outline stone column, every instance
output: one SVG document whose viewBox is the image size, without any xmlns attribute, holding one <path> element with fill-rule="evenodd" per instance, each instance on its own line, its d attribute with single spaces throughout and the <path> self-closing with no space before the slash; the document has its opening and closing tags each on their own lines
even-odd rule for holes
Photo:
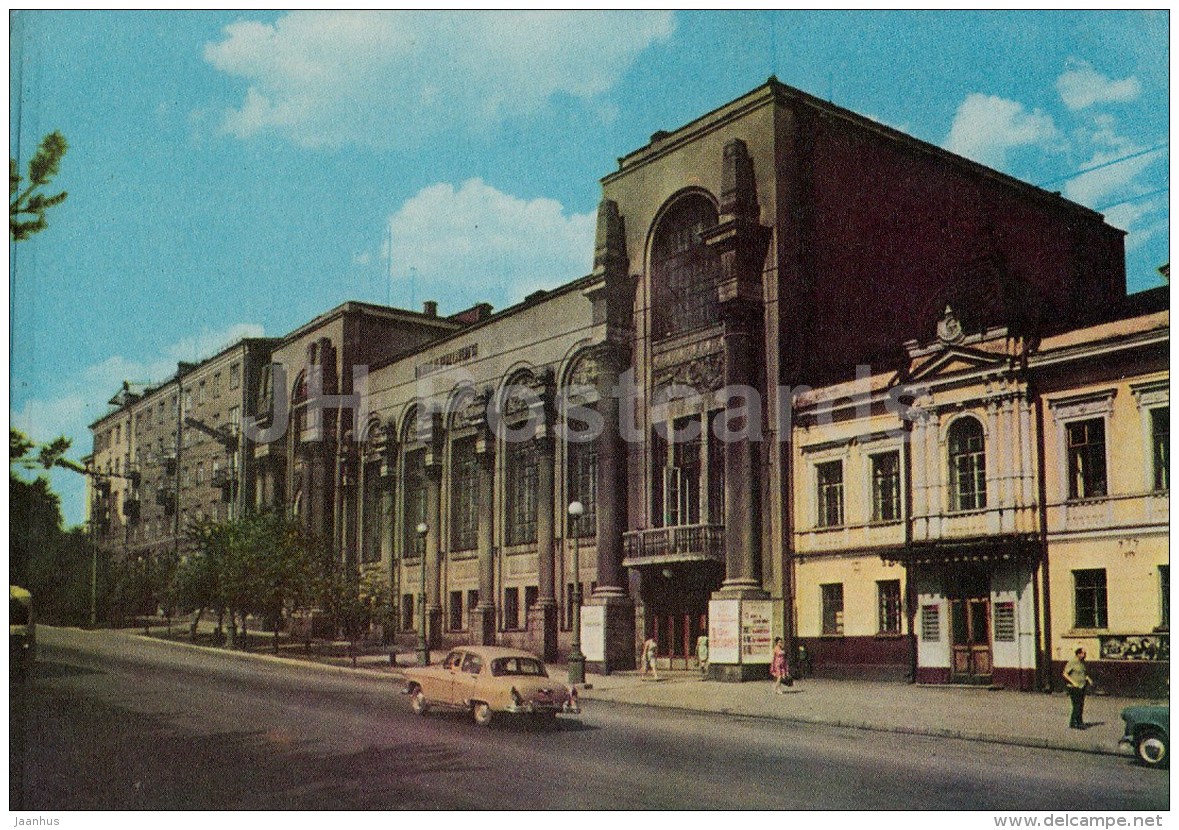
<svg viewBox="0 0 1179 830">
<path fill-rule="evenodd" d="M 759 356 L 764 347 L 762 271 L 771 231 L 760 224 L 752 159 L 744 142 L 735 139 L 724 146 L 722 177 L 721 212 L 717 227 L 707 233 L 706 242 L 718 252 L 720 261 L 718 297 L 724 332 L 725 384 L 764 391 Z M 759 448 L 754 441 L 763 430 L 752 430 L 746 425 L 745 435 L 727 443 L 725 458 L 725 581 L 714 595 L 710 619 L 710 676 L 716 679 L 738 681 L 768 677 L 769 648 L 747 654 L 740 640 L 740 627 L 750 615 L 765 619 L 773 616 L 768 594 L 762 586 Z M 740 433 L 740 425 L 731 422 L 731 429 Z M 761 411 L 750 411 L 750 417 L 761 417 Z"/>
<path fill-rule="evenodd" d="M 538 477 L 537 496 L 538 598 L 535 609 L 531 611 L 535 625 L 534 631 L 540 633 L 539 649 L 545 660 L 551 662 L 557 660 L 558 606 L 555 593 L 554 530 L 553 504 L 554 498 L 554 441 L 547 425 L 539 425 L 538 430 L 550 432 L 537 438 Z"/>
<path fill-rule="evenodd" d="M 588 633 L 600 619 L 601 633 L 581 637 L 587 670 L 603 672 L 635 668 L 635 606 L 627 589 L 623 566 L 623 535 L 627 527 L 627 452 L 620 432 L 619 378 L 630 366 L 635 281 L 629 275 L 623 219 L 615 202 L 603 199 L 599 207 L 595 245 L 594 275 L 599 279 L 586 293 L 595 321 L 605 322 L 605 339 L 596 352 L 600 412 L 604 423 L 598 442 L 597 466 L 596 539 L 598 585 L 582 613 L 582 628 Z"/>
<path fill-rule="evenodd" d="M 496 616 L 495 607 L 496 589 L 494 581 L 494 441 L 482 433 L 476 442 L 476 454 L 478 469 L 478 533 L 477 538 L 479 585 L 479 596 L 472 623 L 475 641 L 482 645 L 494 645 L 496 641 Z"/>
<path fill-rule="evenodd" d="M 426 592 L 425 612 L 429 621 L 429 636 L 428 641 L 432 646 L 440 642 L 442 614 L 441 595 L 440 522 L 441 475 L 442 474 L 441 453 L 428 448 L 425 461 L 426 499 L 426 522 L 428 529 L 425 542 Z"/>
</svg>

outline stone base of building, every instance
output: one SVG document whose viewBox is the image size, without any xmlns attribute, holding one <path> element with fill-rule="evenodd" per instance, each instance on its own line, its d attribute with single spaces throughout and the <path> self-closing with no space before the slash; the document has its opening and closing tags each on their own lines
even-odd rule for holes
<svg viewBox="0 0 1179 830">
<path fill-rule="evenodd" d="M 530 634 L 530 640 L 529 649 L 541 657 L 546 662 L 555 662 L 558 658 L 558 609 L 554 602 L 550 604 L 537 604 L 528 609 L 528 630 Z"/>
<path fill-rule="evenodd" d="M 604 606 L 604 652 L 602 660 L 586 660 L 586 672 L 608 674 L 612 671 L 627 671 L 636 669 L 635 616 L 635 607 L 630 597 L 624 594 L 599 594 L 594 595 L 586 602 L 587 606 Z"/>
<path fill-rule="evenodd" d="M 992 673 L 992 684 L 1012 690 L 1027 691 L 1036 691 L 1036 673 L 1034 668 L 1007 668 L 995 666 Z"/>
<path fill-rule="evenodd" d="M 769 664 L 723 664 L 709 663 L 707 680 L 723 682 L 744 682 L 766 680 L 770 679 Z"/>
<path fill-rule="evenodd" d="M 860 637 L 811 637 L 799 639 L 789 662 L 791 670 L 798 677 L 816 676 L 822 678 L 904 682 L 910 680 L 910 642 L 908 637 L 888 636 L 864 636 Z"/>
<path fill-rule="evenodd" d="M 1104 661 L 1086 660 L 1089 675 L 1093 678 L 1098 690 L 1108 694 L 1140 698 L 1167 699 L 1169 695 L 1169 661 L 1126 660 L 1116 661 Z M 1062 675 L 1065 662 L 1053 660 L 1049 671 L 1053 690 L 1060 691 L 1065 684 Z"/>
<path fill-rule="evenodd" d="M 496 618 L 494 606 L 478 604 L 471 612 L 470 619 L 471 640 L 473 644 L 487 646 L 496 645 Z"/>
</svg>

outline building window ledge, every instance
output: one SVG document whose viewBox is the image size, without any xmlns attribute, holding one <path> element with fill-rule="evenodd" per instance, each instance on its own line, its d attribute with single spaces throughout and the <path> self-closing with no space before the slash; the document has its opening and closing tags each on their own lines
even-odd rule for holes
<svg viewBox="0 0 1179 830">
<path fill-rule="evenodd" d="M 877 632 L 874 637 L 879 640 L 899 640 L 904 639 L 906 635 L 900 632 Z"/>
<path fill-rule="evenodd" d="M 1110 635 L 1110 630 L 1107 626 L 1106 628 L 1074 628 L 1064 632 L 1061 636 L 1065 638 L 1074 638 L 1079 639 Z"/>
</svg>

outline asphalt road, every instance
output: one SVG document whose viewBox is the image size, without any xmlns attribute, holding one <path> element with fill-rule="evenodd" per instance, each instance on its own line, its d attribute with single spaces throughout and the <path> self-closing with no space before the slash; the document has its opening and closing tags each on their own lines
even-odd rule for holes
<svg viewBox="0 0 1179 830">
<path fill-rule="evenodd" d="M 45 629 L 39 632 L 39 665 L 30 682 L 12 685 L 12 752 L 19 757 L 24 723 L 24 764 L 15 756 L 10 789 L 13 809 L 282 809 L 750 809 L 1037 810 L 1168 809 L 1168 776 L 1135 766 L 1125 758 L 812 726 L 585 701 L 580 719 L 563 719 L 553 731 L 510 724 L 482 730 L 457 713 L 414 717 L 396 683 L 188 649 L 113 633 Z"/>
</svg>

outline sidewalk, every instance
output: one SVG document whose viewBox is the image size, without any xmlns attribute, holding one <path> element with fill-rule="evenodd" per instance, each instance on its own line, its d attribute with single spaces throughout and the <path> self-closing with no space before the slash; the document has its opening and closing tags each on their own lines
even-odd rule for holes
<svg viewBox="0 0 1179 830">
<path fill-rule="evenodd" d="M 731 683 L 702 680 L 696 672 L 661 672 L 659 681 L 640 677 L 637 672 L 617 672 L 607 675 L 588 673 L 579 693 L 589 712 L 595 700 L 626 704 L 780 720 L 786 722 L 818 724 L 906 734 L 923 735 L 1104 754 L 1122 754 L 1117 745 L 1124 727 L 1119 714 L 1125 706 L 1153 702 L 1142 699 L 1097 695 L 1087 697 L 1085 709 L 1086 731 L 1068 729 L 1069 699 L 1062 693 L 1050 694 L 958 686 L 919 686 L 902 683 L 815 679 L 798 680 L 784 695 L 773 694 L 770 681 Z M 401 680 L 403 669 L 414 664 L 414 654 L 399 653 L 397 666 L 391 665 L 387 651 L 357 655 L 355 669 L 351 657 L 302 659 L 294 652 L 281 656 L 260 652 L 216 652 L 267 661 L 296 662 L 330 671 Z M 548 664 L 551 677 L 565 682 L 569 668 L 563 664 Z M 441 663 L 447 651 L 432 651 L 431 663 Z M 177 642 L 180 647 L 201 648 Z"/>
</svg>

